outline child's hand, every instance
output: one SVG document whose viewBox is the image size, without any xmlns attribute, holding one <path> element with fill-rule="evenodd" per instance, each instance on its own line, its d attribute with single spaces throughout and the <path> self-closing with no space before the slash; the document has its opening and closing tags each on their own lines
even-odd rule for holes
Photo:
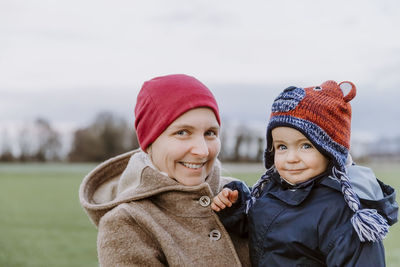
<svg viewBox="0 0 400 267">
<path fill-rule="evenodd" d="M 212 201 L 211 207 L 213 210 L 218 212 L 219 211 L 226 208 L 226 207 L 230 207 L 237 201 L 238 197 L 238 190 L 235 190 L 233 191 L 227 188 L 224 188 L 217 196 L 213 198 L 213 203 Z"/>
</svg>

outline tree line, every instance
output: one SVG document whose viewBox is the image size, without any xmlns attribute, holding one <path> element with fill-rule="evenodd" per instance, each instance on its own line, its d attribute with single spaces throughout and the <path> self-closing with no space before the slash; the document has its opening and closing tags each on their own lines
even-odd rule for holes
<svg viewBox="0 0 400 267">
<path fill-rule="evenodd" d="M 23 162 L 34 161 L 42 162 L 51 160 L 52 161 L 56 161 L 60 160 L 59 153 L 59 149 L 61 146 L 60 135 L 51 125 L 48 121 L 42 118 L 38 118 L 32 123 L 24 125 L 18 132 L 15 145 L 11 143 L 7 130 L 3 129 L 1 137 L 0 157 L 0 161 L 4 161 L 8 162 L 17 161 Z M 16 156 L 14 151 L 11 147 L 16 146 L 19 152 Z"/>
<path fill-rule="evenodd" d="M 0 161 L 5 162 L 46 162 L 57 161 L 80 162 L 100 162 L 117 155 L 140 147 L 135 132 L 125 119 L 110 112 L 100 112 L 89 125 L 76 129 L 73 133 L 72 140 L 70 146 L 66 154 L 61 152 L 63 145 L 60 132 L 52 126 L 50 122 L 44 118 L 38 118 L 32 123 L 26 125 L 20 129 L 16 135 L 16 142 L 11 144 L 10 137 L 5 129 L 3 129 L 0 145 Z M 264 149 L 264 137 L 256 135 L 246 124 L 240 124 L 234 129 L 227 127 L 221 129 L 221 151 L 219 157 L 221 161 L 232 161 L 236 162 L 241 161 L 251 162 L 261 161 Z"/>
</svg>

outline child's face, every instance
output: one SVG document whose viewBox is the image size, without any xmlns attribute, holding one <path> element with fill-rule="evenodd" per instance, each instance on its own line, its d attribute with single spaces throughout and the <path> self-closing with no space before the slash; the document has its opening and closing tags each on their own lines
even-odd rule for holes
<svg viewBox="0 0 400 267">
<path fill-rule="evenodd" d="M 327 167 L 329 162 L 327 158 L 321 154 L 303 134 L 299 131 L 289 127 L 277 127 L 272 130 L 273 145 L 274 153 L 274 164 L 281 177 L 293 184 L 297 184 L 308 180 L 324 172 Z"/>
</svg>

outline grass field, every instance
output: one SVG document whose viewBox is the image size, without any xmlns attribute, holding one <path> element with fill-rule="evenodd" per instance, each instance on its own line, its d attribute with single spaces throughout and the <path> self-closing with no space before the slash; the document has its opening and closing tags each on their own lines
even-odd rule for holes
<svg viewBox="0 0 400 267">
<path fill-rule="evenodd" d="M 80 206 L 78 198 L 78 189 L 83 176 L 95 166 L 91 164 L 29 164 L 25 165 L 17 164 L 0 164 L 0 266 L 98 266 L 96 254 L 96 230 Z M 390 228 L 389 236 L 385 240 L 387 266 L 400 266 L 400 226 L 396 225 Z M 251 185 L 261 176 L 259 166 L 224 165 L 231 175 L 242 179 Z M 387 166 L 373 167 L 378 177 L 395 188 L 400 188 L 400 165 L 388 165 Z"/>
</svg>

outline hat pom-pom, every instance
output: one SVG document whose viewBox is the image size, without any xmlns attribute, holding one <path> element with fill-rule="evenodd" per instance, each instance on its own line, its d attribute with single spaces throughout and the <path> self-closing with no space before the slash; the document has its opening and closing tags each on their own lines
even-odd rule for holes
<svg viewBox="0 0 400 267">
<path fill-rule="evenodd" d="M 352 224 L 359 237 L 360 241 L 364 242 L 367 241 L 375 242 L 378 241 L 382 241 L 388 232 L 389 227 L 386 220 L 374 209 L 361 209 L 357 210 L 351 219 Z"/>
</svg>

